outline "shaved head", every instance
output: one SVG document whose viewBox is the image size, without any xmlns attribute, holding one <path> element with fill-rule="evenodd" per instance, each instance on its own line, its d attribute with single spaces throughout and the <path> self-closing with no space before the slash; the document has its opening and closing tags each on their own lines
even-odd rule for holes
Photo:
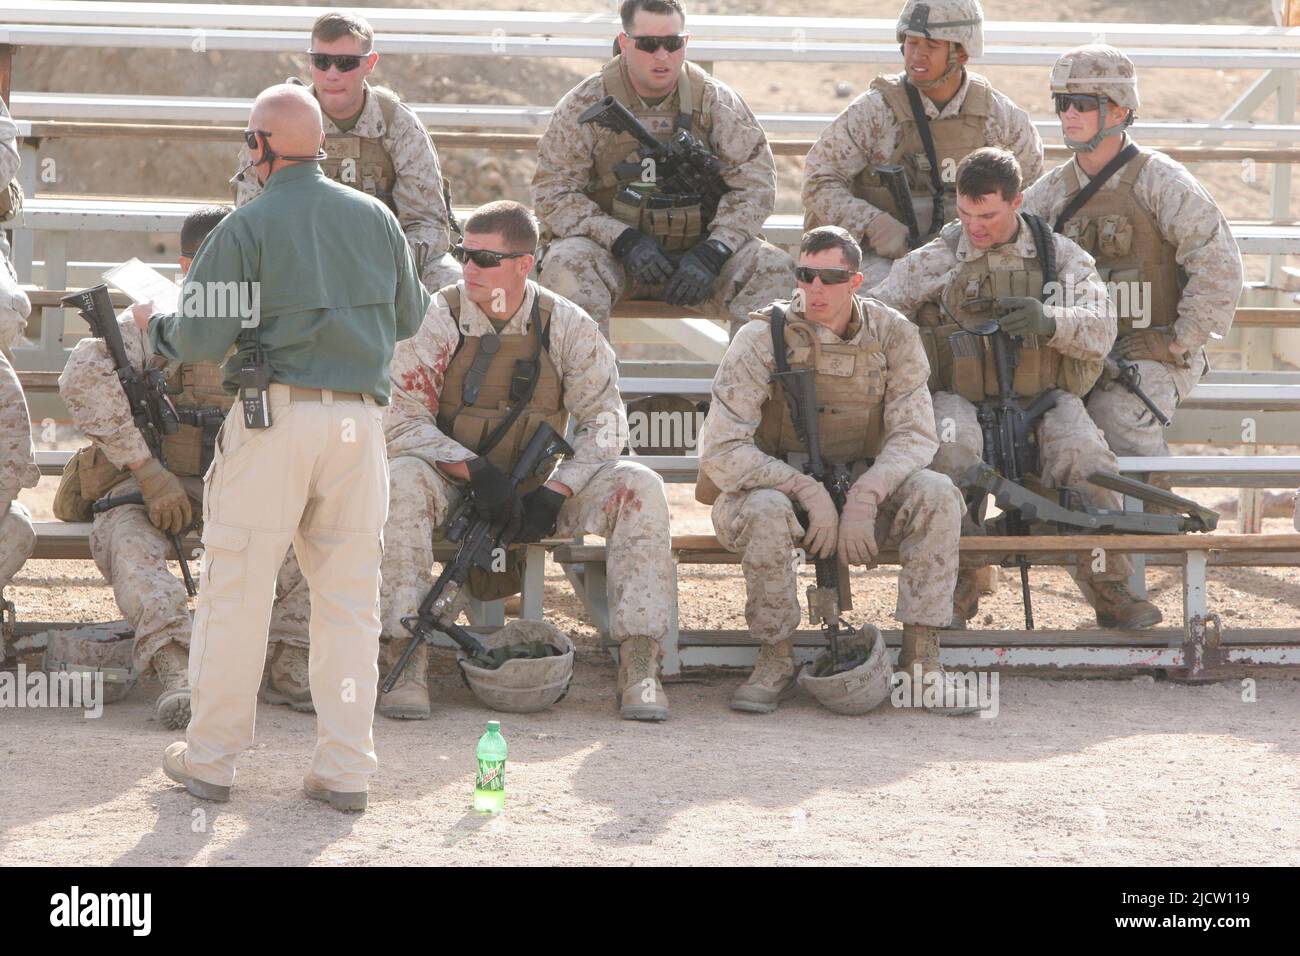
<svg viewBox="0 0 1300 956">
<path fill-rule="evenodd" d="M 278 84 L 263 91 L 255 100 L 250 117 L 250 128 L 265 131 L 270 134 L 271 147 L 278 156 L 310 156 L 316 154 L 322 142 L 323 124 L 321 110 L 315 98 L 303 87 L 290 84 Z"/>
</svg>

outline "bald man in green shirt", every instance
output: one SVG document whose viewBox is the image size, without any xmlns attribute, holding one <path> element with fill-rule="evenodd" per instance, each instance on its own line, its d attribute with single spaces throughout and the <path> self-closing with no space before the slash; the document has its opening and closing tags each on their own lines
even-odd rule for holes
<svg viewBox="0 0 1300 956">
<path fill-rule="evenodd" d="M 263 405 L 237 401 L 222 428 L 212 466 L 205 477 L 202 574 L 189 657 L 192 715 L 185 741 L 169 745 L 163 758 L 166 774 L 204 799 L 228 800 L 238 754 L 251 745 L 276 574 L 291 541 L 312 593 L 309 676 L 318 719 L 318 741 L 304 791 L 340 810 L 365 810 L 369 778 L 377 768 L 372 729 L 378 677 L 378 582 L 389 485 L 382 420 L 390 394 L 388 371 L 395 343 L 416 333 L 429 303 L 396 217 L 375 198 L 326 179 L 319 166 L 323 137 L 320 107 L 304 89 L 286 84 L 269 88 L 256 99 L 246 135 L 254 171 L 266 188 L 261 198 L 226 217 L 201 246 L 182 290 L 179 315 L 150 315 L 149 306 L 137 307 L 135 317 L 158 354 L 180 361 L 224 361 L 225 387 L 244 399 L 265 393 Z"/>
</svg>

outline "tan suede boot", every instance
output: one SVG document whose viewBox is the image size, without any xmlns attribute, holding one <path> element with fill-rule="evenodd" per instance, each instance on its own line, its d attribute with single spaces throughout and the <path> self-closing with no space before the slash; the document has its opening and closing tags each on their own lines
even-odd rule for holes
<svg viewBox="0 0 1300 956">
<path fill-rule="evenodd" d="M 926 706 L 924 694 L 926 675 L 940 675 L 929 678 L 931 682 L 940 681 L 944 699 L 956 699 L 957 680 L 942 669 L 939 656 L 939 629 L 929 626 L 904 623 L 900 654 L 895 670 L 912 683 L 911 699 L 914 705 L 920 704 L 929 712 L 952 716 L 976 713 L 978 706 L 960 706 L 956 707 Z"/>
<path fill-rule="evenodd" d="M 427 680 L 428 660 L 428 645 L 422 641 L 391 692 L 380 696 L 378 707 L 380 715 L 395 719 L 430 719 L 431 709 Z M 406 642 L 401 640 L 388 640 L 381 643 L 381 665 L 380 677 L 381 685 L 406 649 Z"/>
<path fill-rule="evenodd" d="M 1133 595 L 1126 581 L 1113 579 L 1107 580 L 1077 580 L 1081 591 L 1095 611 L 1097 622 L 1100 627 L 1128 630 L 1147 628 L 1160 623 L 1163 618 L 1162 612 L 1154 604 Z"/>
<path fill-rule="evenodd" d="M 797 669 L 794 660 L 792 638 L 773 643 L 766 643 L 761 646 L 756 664 L 749 677 L 734 693 L 730 705 L 732 709 L 744 712 L 765 714 L 775 712 L 782 698 L 790 695 L 794 689 Z"/>
<path fill-rule="evenodd" d="M 174 642 L 165 645 L 155 653 L 152 659 L 153 670 L 162 687 L 162 691 L 156 702 L 156 716 L 164 728 L 171 730 L 181 730 L 187 727 L 191 715 L 190 704 L 191 692 L 188 680 L 188 649 Z"/>
<path fill-rule="evenodd" d="M 983 592 L 980 572 L 986 569 L 961 568 L 958 573 L 957 582 L 953 597 L 953 610 L 952 617 L 946 629 L 964 630 L 967 623 L 977 615 L 979 608 L 979 599 Z"/>
<path fill-rule="evenodd" d="M 309 650 L 279 642 L 274 651 L 266 683 L 262 691 L 261 699 L 269 704 L 286 705 L 299 712 L 314 713 L 309 680 Z"/>
<path fill-rule="evenodd" d="M 620 642 L 618 685 L 620 715 L 625 719 L 652 721 L 666 720 L 669 715 L 668 701 L 659 677 L 660 646 L 650 637 L 629 637 Z"/>
</svg>

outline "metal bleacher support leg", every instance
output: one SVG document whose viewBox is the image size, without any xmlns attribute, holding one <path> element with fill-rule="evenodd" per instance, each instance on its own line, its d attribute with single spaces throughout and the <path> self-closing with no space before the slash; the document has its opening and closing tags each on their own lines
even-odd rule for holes
<svg viewBox="0 0 1300 956">
<path fill-rule="evenodd" d="M 672 564 L 673 600 L 671 601 L 668 631 L 664 638 L 663 649 L 664 653 L 661 673 L 664 678 L 679 676 L 681 671 L 681 662 L 678 645 L 679 637 L 678 604 L 677 598 L 679 593 L 677 570 L 677 563 L 675 559 Z"/>
<path fill-rule="evenodd" d="M 1146 576 L 1146 555 L 1139 553 L 1130 554 L 1131 572 L 1129 580 L 1129 587 L 1132 594 L 1137 598 L 1143 600 L 1147 599 Z M 1144 502 L 1140 499 L 1125 495 L 1123 507 L 1126 511 L 1139 512 L 1144 512 Z"/>
<path fill-rule="evenodd" d="M 539 545 L 531 544 L 526 547 L 523 577 L 523 588 L 521 600 L 521 619 L 535 621 L 544 620 L 545 560 L 546 550 Z"/>
<path fill-rule="evenodd" d="M 468 601 L 468 613 L 473 626 L 481 626 L 500 627 L 504 625 L 505 621 L 504 601 L 500 600 L 483 602 L 471 597 Z"/>
<path fill-rule="evenodd" d="M 1207 579 L 1206 572 L 1208 560 L 1208 551 L 1187 551 L 1185 557 L 1183 577 L 1184 617 L 1184 632 L 1194 617 L 1205 618 L 1207 614 Z M 1169 639 L 1171 646 L 1181 645 L 1184 635 L 1176 634 Z"/>
</svg>

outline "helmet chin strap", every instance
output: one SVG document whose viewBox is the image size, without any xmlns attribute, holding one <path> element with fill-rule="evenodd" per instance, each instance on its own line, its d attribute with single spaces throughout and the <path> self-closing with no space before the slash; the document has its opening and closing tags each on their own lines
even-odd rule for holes
<svg viewBox="0 0 1300 956">
<path fill-rule="evenodd" d="M 907 80 L 918 89 L 922 91 L 928 91 L 937 87 L 949 79 L 960 67 L 957 54 L 957 48 L 958 44 L 954 41 L 949 41 L 949 51 L 946 69 L 939 77 L 924 81 L 915 81 L 910 76 Z"/>
<path fill-rule="evenodd" d="M 1129 110 L 1124 121 L 1115 126 L 1101 126 L 1097 132 L 1087 141 L 1074 141 L 1063 135 L 1064 145 L 1073 152 L 1090 152 L 1096 149 L 1105 138 L 1122 134 L 1135 121 L 1135 114 L 1134 110 Z M 1108 114 L 1109 97 L 1103 93 L 1098 93 L 1099 107 L 1099 122 L 1104 124 L 1104 117 Z"/>
</svg>

